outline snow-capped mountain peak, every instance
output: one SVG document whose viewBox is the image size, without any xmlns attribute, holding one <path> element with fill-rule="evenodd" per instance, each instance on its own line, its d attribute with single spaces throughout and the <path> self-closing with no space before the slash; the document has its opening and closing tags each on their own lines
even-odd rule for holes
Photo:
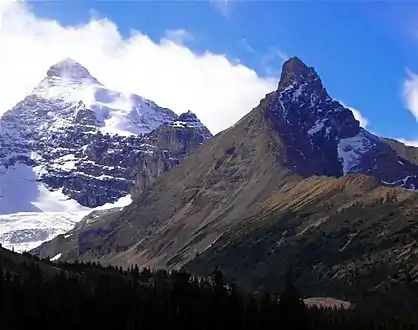
<svg viewBox="0 0 418 330">
<path fill-rule="evenodd" d="M 96 207 L 116 200 L 128 194 L 136 175 L 137 166 L 143 161 L 150 167 L 160 156 L 160 148 L 165 150 L 163 166 L 164 170 L 168 170 L 207 138 L 212 136 L 209 131 L 191 111 L 179 116 L 169 109 L 163 108 L 151 101 L 137 95 L 110 90 L 97 82 L 81 64 L 71 59 L 66 59 L 51 66 L 45 77 L 32 93 L 10 110 L 6 112 L 0 120 L 0 214 L 36 210 L 32 208 L 34 196 L 47 195 L 58 190 L 75 202 L 86 207 Z M 33 194 L 19 207 L 5 209 L 9 200 L 18 195 L 17 186 L 9 183 L 24 178 L 24 185 L 31 183 Z M 152 169 L 144 176 L 159 175 L 163 170 Z M 8 199 L 1 195 L 3 191 L 16 193 Z M 152 160 L 145 160 L 145 155 L 154 155 Z M 167 129 L 158 130 L 160 126 Z M 182 143 L 188 147 L 182 148 Z"/>
<path fill-rule="evenodd" d="M 85 67 L 78 62 L 70 58 L 66 58 L 62 60 L 51 66 L 47 72 L 47 78 L 59 78 L 76 81 L 85 82 L 91 81 L 95 83 L 100 84 L 90 73 Z"/>
<path fill-rule="evenodd" d="M 0 228 L 0 243 L 6 243 L 16 247 L 22 243 L 22 249 L 44 240 L 68 228 L 81 213 L 129 197 L 139 176 L 141 183 L 135 190 L 138 194 L 166 171 L 177 165 L 190 153 L 202 144 L 211 134 L 195 115 L 190 112 L 179 117 L 172 110 L 160 107 L 153 102 L 135 94 L 118 92 L 107 88 L 91 75 L 87 69 L 74 60 L 68 58 L 51 66 L 42 80 L 30 94 L 0 118 Z M 45 219 L 44 230 L 31 230 L 37 227 L 36 219 Z M 55 221 L 62 222 L 64 226 L 56 226 Z"/>
<path fill-rule="evenodd" d="M 67 58 L 53 65 L 47 70 L 45 78 L 36 86 L 32 93 L 34 95 L 47 99 L 53 99 L 73 102 L 80 100 L 86 101 L 86 99 L 94 90 L 103 86 L 97 79 L 93 77 L 87 69 L 79 63 L 70 58 Z"/>
<path fill-rule="evenodd" d="M 71 58 L 67 58 L 51 66 L 46 73 L 46 77 L 37 85 L 33 91 L 17 108 L 20 117 L 29 117 L 33 117 L 32 113 L 26 113 L 26 109 L 31 111 L 37 108 L 36 113 L 44 131 L 62 129 L 75 123 L 88 122 L 92 129 L 100 130 L 104 134 L 115 134 L 127 136 L 148 133 L 162 124 L 176 120 L 177 116 L 173 111 L 160 107 L 153 102 L 135 94 L 125 93 L 108 89 L 95 79 L 86 68 Z M 16 107 L 8 113 L 16 113 Z M 51 103 L 48 107 L 44 107 L 46 103 Z M 44 108 L 45 111 L 39 110 Z"/>
<path fill-rule="evenodd" d="M 198 118 L 196 114 L 189 110 L 188 111 L 179 115 L 179 116 L 171 125 L 179 127 L 192 127 L 198 131 L 204 136 L 209 139 L 212 135 L 209 130 L 208 130 Z"/>
</svg>

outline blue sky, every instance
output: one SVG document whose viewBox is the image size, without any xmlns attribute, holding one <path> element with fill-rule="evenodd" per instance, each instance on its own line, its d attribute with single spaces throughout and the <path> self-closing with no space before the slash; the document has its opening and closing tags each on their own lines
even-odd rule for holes
<svg viewBox="0 0 418 330">
<path fill-rule="evenodd" d="M 73 0 L 65 2 L 30 2 L 30 8 L 36 16 L 55 20 L 65 26 L 76 26 L 87 22 L 92 18 L 107 18 L 116 24 L 120 34 L 128 38 L 133 30 L 139 31 L 157 42 L 170 30 L 183 30 L 190 38 L 182 42 L 195 53 L 209 52 L 226 55 L 232 63 L 240 63 L 256 71 L 259 77 L 278 77 L 284 56 L 298 56 L 307 64 L 316 68 L 331 96 L 358 110 L 368 121 L 368 129 L 377 134 L 409 140 L 418 140 L 418 125 L 415 117 L 407 108 L 403 94 L 403 85 L 408 77 L 407 69 L 418 73 L 418 14 L 418 2 L 314 1 L 142 1 L 80 1 Z"/>
</svg>

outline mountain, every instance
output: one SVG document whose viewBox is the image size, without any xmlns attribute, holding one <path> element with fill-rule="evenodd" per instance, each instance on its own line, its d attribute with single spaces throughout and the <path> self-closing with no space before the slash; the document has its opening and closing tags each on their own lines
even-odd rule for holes
<svg viewBox="0 0 418 330">
<path fill-rule="evenodd" d="M 414 226 L 418 196 L 414 191 L 417 183 L 418 167 L 405 158 L 384 140 L 361 128 L 351 111 L 330 97 L 315 70 L 294 57 L 284 63 L 277 89 L 269 94 L 251 111 L 233 126 L 209 140 L 178 166 L 133 197 L 133 203 L 119 211 L 100 214 L 93 221 L 86 219 L 65 236 L 60 236 L 32 252 L 43 257 L 59 255 L 61 260 L 94 260 L 122 265 L 136 264 L 172 268 L 185 268 L 204 274 L 213 266 L 219 264 L 229 277 L 237 279 L 247 287 L 256 288 L 274 284 L 274 274 L 279 274 L 291 260 L 300 261 L 302 270 L 309 273 L 311 267 L 319 267 L 310 277 L 306 275 L 306 285 L 314 287 L 318 276 L 323 276 L 334 286 L 329 295 L 341 292 L 341 281 L 351 269 L 353 254 L 340 253 L 345 244 L 358 248 L 357 237 L 368 243 L 368 249 L 378 245 L 373 264 L 379 261 L 392 272 L 397 262 L 405 262 L 408 257 L 390 258 L 398 252 L 410 255 L 414 248 L 403 244 L 412 240 L 409 230 Z M 382 272 L 380 267 L 372 280 L 368 279 L 368 288 L 387 282 L 388 271 Z M 303 257 L 297 255 L 300 251 L 304 251 Z M 363 249 L 358 254 L 365 257 Z"/>
<path fill-rule="evenodd" d="M 212 135 L 193 113 L 189 111 L 179 116 L 169 109 L 161 108 L 153 102 L 136 95 L 109 90 L 90 74 L 80 63 L 68 58 L 50 67 L 45 77 L 28 96 L 4 114 L 0 120 L 0 215 L 0 241 L 6 246 L 24 249 L 68 230 L 92 209 L 113 207 L 129 204 L 134 181 L 139 177 L 145 188 L 162 174 L 178 164 Z M 136 186 L 135 191 L 140 192 L 141 188 Z"/>
<path fill-rule="evenodd" d="M 339 177 L 348 173 L 356 172 L 374 176 L 382 182 L 392 185 L 413 189 L 417 183 L 417 167 L 410 162 L 406 162 L 383 140 L 360 127 L 359 122 L 355 120 L 352 112 L 330 97 L 323 86 L 320 78 L 313 68 L 308 68 L 299 58 L 292 58 L 284 66 L 278 88 L 273 97 L 268 98 L 266 116 L 284 143 L 287 163 L 287 167 L 293 171 L 305 177 L 313 175 L 322 175 Z"/>
</svg>

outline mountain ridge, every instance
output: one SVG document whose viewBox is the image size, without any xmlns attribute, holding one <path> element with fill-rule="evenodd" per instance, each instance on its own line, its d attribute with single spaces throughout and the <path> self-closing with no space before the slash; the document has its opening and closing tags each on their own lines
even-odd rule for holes
<svg viewBox="0 0 418 330">
<path fill-rule="evenodd" d="M 358 292 L 372 295 L 386 293 L 410 297 L 409 282 L 418 280 L 415 236 L 418 211 L 418 193 L 414 191 L 418 169 L 411 158 L 404 158 L 401 149 L 361 128 L 351 111 L 329 97 L 314 69 L 292 59 L 283 65 L 283 82 L 279 82 L 277 90 L 266 95 L 259 104 L 234 125 L 207 141 L 179 165 L 134 196 L 132 204 L 117 211 L 98 214 L 80 223 L 67 237 L 61 236 L 31 252 L 45 258 L 59 254 L 62 261 L 91 260 L 124 266 L 134 264 L 172 269 L 184 269 L 200 275 L 206 275 L 219 265 L 228 280 L 233 280 L 250 290 L 276 290 L 279 277 L 290 267 L 294 267 L 299 275 L 297 284 L 311 295 L 328 295 L 356 302 Z"/>
<path fill-rule="evenodd" d="M 344 182 L 344 175 L 357 175 L 365 185 L 371 180 L 377 185 L 395 185 L 410 189 L 414 188 L 418 167 L 401 157 L 380 138 L 361 128 L 351 111 L 332 99 L 328 94 L 315 70 L 307 66 L 296 57 L 284 63 L 281 78 L 277 90 L 270 93 L 253 109 L 236 124 L 207 141 L 180 165 L 158 179 L 135 197 L 132 204 L 118 212 L 106 214 L 93 223 L 71 233 L 71 239 L 60 238 L 66 249 L 60 251 L 59 244 L 51 243 L 52 250 L 45 244 L 33 252 L 45 256 L 60 253 L 63 260 L 99 260 L 103 262 L 125 265 L 137 263 L 143 265 L 174 268 L 183 266 L 211 247 L 223 234 L 234 228 L 240 221 L 263 211 L 265 201 L 277 194 L 285 194 L 309 177 L 318 176 L 327 182 L 328 177 L 340 178 Z M 391 194 L 393 188 L 384 188 L 386 194 Z M 367 175 L 375 178 L 370 180 Z"/>
</svg>

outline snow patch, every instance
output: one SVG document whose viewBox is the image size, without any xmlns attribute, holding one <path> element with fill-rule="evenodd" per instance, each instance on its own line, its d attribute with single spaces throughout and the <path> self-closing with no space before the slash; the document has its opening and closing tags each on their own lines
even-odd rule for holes
<svg viewBox="0 0 418 330">
<path fill-rule="evenodd" d="M 310 136 L 314 135 L 321 131 L 325 126 L 325 123 L 327 119 L 320 119 L 322 120 L 317 120 L 313 126 L 307 131 Z"/>
<path fill-rule="evenodd" d="M 348 173 L 361 171 L 360 164 L 361 159 L 363 155 L 367 153 L 370 149 L 372 145 L 370 138 L 368 138 L 363 129 L 357 135 L 348 138 L 340 139 L 337 149 L 339 158 L 342 164 L 343 170 L 344 175 Z"/>
<path fill-rule="evenodd" d="M 293 102 L 297 101 L 298 98 L 302 95 L 303 91 L 307 85 L 305 82 L 304 84 L 300 84 L 296 90 L 295 89 L 293 93 L 292 100 Z"/>
<path fill-rule="evenodd" d="M 57 261 L 61 256 L 61 253 L 58 254 L 49 260 L 53 261 Z"/>
</svg>

